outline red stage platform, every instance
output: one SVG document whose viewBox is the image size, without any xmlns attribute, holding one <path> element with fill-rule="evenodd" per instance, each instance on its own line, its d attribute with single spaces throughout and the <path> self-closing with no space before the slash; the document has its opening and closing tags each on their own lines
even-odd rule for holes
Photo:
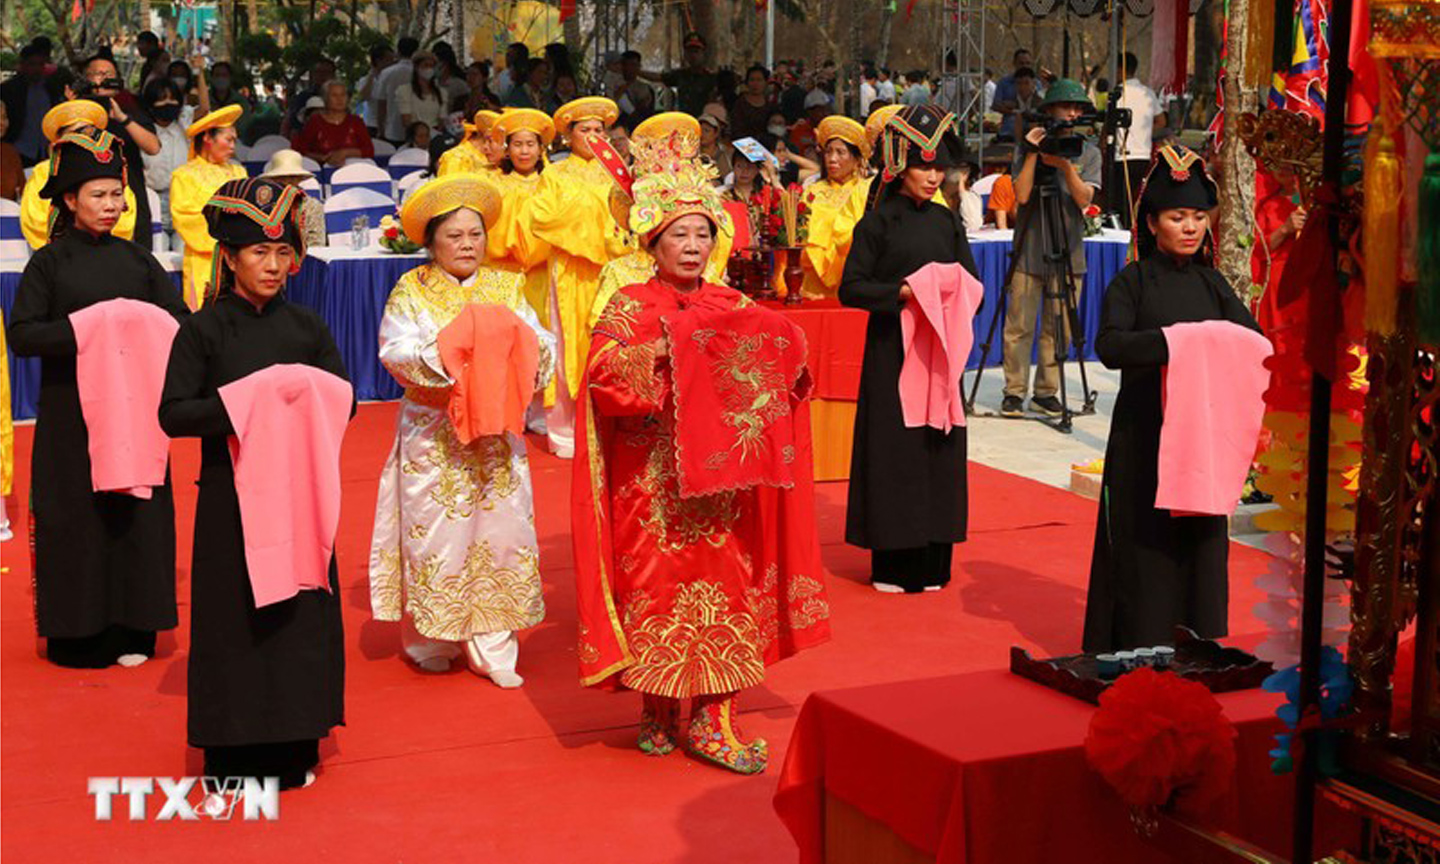
<svg viewBox="0 0 1440 864">
<path fill-rule="evenodd" d="M 796 846 L 771 804 L 800 706 L 812 692 L 1002 669 L 1014 644 L 1046 656 L 1075 650 L 1080 638 L 1086 576 L 1095 524 L 1095 503 L 1013 475 L 972 464 L 970 540 L 957 551 L 954 581 L 944 592 L 915 596 L 880 595 L 867 586 L 868 555 L 841 543 L 846 483 L 819 486 L 818 523 L 829 579 L 835 641 L 773 667 L 764 685 L 742 696 L 745 730 L 771 741 L 773 765 L 765 776 L 739 777 L 677 754 L 657 760 L 634 749 L 640 698 L 586 690 L 577 683 L 574 583 L 569 539 L 569 464 L 531 448 L 547 618 L 521 636 L 522 690 L 502 691 L 464 671 L 423 675 L 399 657 L 399 625 L 371 621 L 366 570 L 377 478 L 394 433 L 395 405 L 363 405 L 347 436 L 343 458 L 344 506 L 338 548 L 347 653 L 347 723 L 324 744 L 321 776 L 313 787 L 283 794 L 278 822 L 128 822 L 97 823 L 86 783 L 90 776 L 184 776 L 200 772 L 199 754 L 185 747 L 185 687 L 189 634 L 188 599 L 198 445 L 179 441 L 172 450 L 179 540 L 180 629 L 161 636 L 158 657 L 136 669 L 66 670 L 45 663 L 34 631 L 25 514 L 32 427 L 17 429 L 17 535 L 0 553 L 0 859 L 24 864 L 196 860 L 218 854 L 238 861 L 392 863 L 397 861 L 626 862 L 789 864 L 797 859 Z M 1250 584 L 1268 559 L 1256 550 L 1236 546 L 1232 553 L 1232 630 L 1259 630 L 1249 610 L 1262 597 Z M 1027 714 L 1007 729 L 1012 741 L 1023 741 L 1031 724 L 1042 737 L 1053 719 Z M 997 710 L 981 690 L 954 698 L 975 715 Z M 967 785 L 967 801 L 982 791 Z"/>
</svg>

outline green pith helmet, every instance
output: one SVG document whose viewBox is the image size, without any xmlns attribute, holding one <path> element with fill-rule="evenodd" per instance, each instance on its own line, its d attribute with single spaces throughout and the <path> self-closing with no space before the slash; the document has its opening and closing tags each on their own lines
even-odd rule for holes
<svg viewBox="0 0 1440 864">
<path fill-rule="evenodd" d="M 1042 108 L 1061 103 L 1075 103 L 1082 104 L 1089 108 L 1091 104 L 1085 86 L 1072 79 L 1064 78 L 1056 81 L 1048 88 L 1041 104 Z"/>
</svg>

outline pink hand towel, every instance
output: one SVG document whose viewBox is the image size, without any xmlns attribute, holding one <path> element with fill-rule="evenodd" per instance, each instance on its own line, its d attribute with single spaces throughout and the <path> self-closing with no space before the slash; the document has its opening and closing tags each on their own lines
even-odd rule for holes
<svg viewBox="0 0 1440 864">
<path fill-rule="evenodd" d="M 131 299 L 115 299 L 88 306 L 69 315 L 77 346 L 76 375 L 80 404 L 87 431 L 93 490 L 97 492 L 120 492 L 144 499 L 152 498 L 152 487 L 164 485 L 169 453 L 169 440 L 158 423 L 158 409 L 171 347 L 178 325 L 173 317 L 155 304 Z"/>
<path fill-rule="evenodd" d="M 329 589 L 328 571 L 340 519 L 341 500 L 340 451 L 352 404 L 352 388 L 346 381 L 326 371 L 303 364 L 275 364 L 218 389 L 235 431 L 230 443 L 249 577 L 257 608 L 286 600 L 306 589 Z"/>
<path fill-rule="evenodd" d="M 474 303 L 466 306 L 455 319 L 438 334 L 437 345 L 445 371 L 455 380 L 447 411 L 460 442 L 468 445 L 480 437 L 500 435 L 507 432 L 523 436 L 525 414 L 534 394 L 539 362 L 539 343 L 534 331 L 513 311 L 503 305 Z"/>
<path fill-rule="evenodd" d="M 1270 373 L 1262 364 L 1274 351 L 1267 337 L 1235 323 L 1219 320 L 1176 324 L 1162 329 L 1170 353 L 1162 392 L 1175 391 L 1177 398 L 1165 398 L 1158 461 L 1158 479 L 1155 508 L 1172 510 L 1172 515 L 1229 515 L 1239 499 L 1256 450 L 1264 408 L 1263 396 L 1269 385 Z"/>
<path fill-rule="evenodd" d="M 983 285 L 958 263 L 930 263 L 906 278 L 914 294 L 901 312 L 902 340 L 904 356 L 899 382 L 899 388 L 903 419 L 906 427 L 930 426 L 948 433 L 952 427 L 966 424 L 960 382 L 973 341 L 972 319 L 983 297 Z"/>
</svg>

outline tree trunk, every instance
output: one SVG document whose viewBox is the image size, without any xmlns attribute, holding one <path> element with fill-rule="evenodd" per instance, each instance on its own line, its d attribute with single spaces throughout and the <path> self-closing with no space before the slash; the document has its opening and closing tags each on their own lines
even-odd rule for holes
<svg viewBox="0 0 1440 864">
<path fill-rule="evenodd" d="M 1211 109 L 1216 103 L 1216 85 L 1223 39 L 1224 6 L 1220 3 L 1209 3 L 1195 19 L 1193 52 L 1195 59 L 1195 73 L 1188 125 L 1194 128 L 1205 128 L 1211 120 Z M 1237 65 L 1236 54 L 1243 53 L 1244 35 L 1247 21 L 1244 17 L 1236 18 L 1235 5 L 1243 6 L 1248 16 L 1248 0 L 1238 4 L 1231 2 L 1231 32 L 1238 35 L 1232 42 L 1228 63 L 1231 69 L 1243 69 L 1243 64 Z"/>
<path fill-rule="evenodd" d="M 888 66 L 888 62 L 894 13 L 894 8 L 888 0 L 880 0 L 880 21 L 878 43 L 874 61 L 877 67 Z"/>
<path fill-rule="evenodd" d="M 1241 114 L 1258 108 L 1258 93 L 1242 87 L 1242 71 L 1245 67 L 1246 40 L 1244 27 L 1249 15 L 1249 5 L 1259 0 L 1230 0 L 1230 33 L 1237 37 L 1230 40 L 1227 68 L 1233 73 L 1225 76 L 1223 84 L 1224 108 L 1219 186 L 1220 209 L 1218 230 L 1216 236 L 1217 256 L 1216 266 L 1243 300 L 1249 297 L 1252 280 L 1250 261 L 1254 238 L 1250 244 L 1242 241 L 1254 234 L 1254 188 L 1255 164 L 1239 137 L 1238 127 Z"/>
</svg>

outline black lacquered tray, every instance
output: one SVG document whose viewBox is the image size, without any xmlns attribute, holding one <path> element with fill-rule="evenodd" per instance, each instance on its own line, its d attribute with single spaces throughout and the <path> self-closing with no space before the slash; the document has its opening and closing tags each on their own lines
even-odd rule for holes
<svg viewBox="0 0 1440 864">
<path fill-rule="evenodd" d="M 1186 627 L 1176 627 L 1175 655 L 1167 669 L 1184 678 L 1199 682 L 1215 693 L 1228 692 L 1256 688 L 1274 671 L 1272 664 L 1240 649 L 1224 646 L 1215 641 L 1201 638 Z M 1100 678 L 1095 654 L 1081 654 L 1045 659 L 1034 658 L 1024 648 L 1012 647 L 1010 669 L 1013 673 L 1092 704 L 1098 704 L 1099 697 L 1115 680 Z"/>
</svg>

